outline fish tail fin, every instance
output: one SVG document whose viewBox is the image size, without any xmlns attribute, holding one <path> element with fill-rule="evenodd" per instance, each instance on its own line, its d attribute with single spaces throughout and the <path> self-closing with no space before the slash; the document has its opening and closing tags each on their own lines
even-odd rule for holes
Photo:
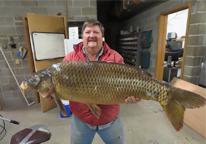
<svg viewBox="0 0 206 144">
<path fill-rule="evenodd" d="M 171 123 L 176 130 L 177 131 L 178 131 L 182 128 L 183 124 L 183 121 L 185 108 L 198 108 L 205 105 L 206 101 L 206 99 L 203 97 L 195 93 L 177 88 L 173 87 L 170 87 L 169 90 L 169 94 L 172 98 L 170 103 L 164 106 L 165 105 L 162 105 L 163 109 L 165 112 Z"/>
</svg>

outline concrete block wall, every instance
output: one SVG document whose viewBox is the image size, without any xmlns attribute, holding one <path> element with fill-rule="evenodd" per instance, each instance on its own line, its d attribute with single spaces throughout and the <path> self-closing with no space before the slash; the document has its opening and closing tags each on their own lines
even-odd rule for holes
<svg viewBox="0 0 206 144">
<path fill-rule="evenodd" d="M 184 72 L 183 79 L 187 81 L 191 82 L 195 84 L 198 84 L 200 77 L 201 68 L 201 64 L 204 60 L 205 57 L 206 59 L 206 1 L 198 1 L 192 3 L 193 10 L 191 13 L 189 29 L 188 38 L 186 55 L 184 68 Z"/>
<path fill-rule="evenodd" d="M 64 16 L 68 10 L 68 21 L 84 21 L 90 18 L 97 18 L 97 11 L 96 0 L 67 0 L 67 11 L 65 5 L 65 0 L 0 0 L 0 47 L 4 43 L 8 46 L 3 51 L 19 83 L 24 79 L 31 73 L 30 70 L 28 55 L 23 59 L 19 58 L 17 55 L 20 46 L 26 47 L 26 43 L 24 35 L 23 25 L 22 20 L 22 16 L 27 14 L 27 12 L 46 15 L 55 15 L 58 13 L 62 13 Z M 7 65 L 0 51 L 0 99 L 3 107 L 13 105 L 22 105 L 26 103 Z M 35 101 L 35 96 L 33 90 L 28 90 L 30 91 L 26 91 L 26 95 L 30 103 L 31 102 Z M 9 37 L 13 37 L 14 41 L 17 45 L 16 49 L 11 48 L 9 45 Z M 15 63 L 19 60 L 19 64 Z"/>
<path fill-rule="evenodd" d="M 201 63 L 206 54 L 205 52 L 206 50 L 206 1 L 188 0 L 181 0 L 177 1 L 175 0 L 172 0 L 168 1 L 141 13 L 136 15 L 128 20 L 121 23 L 120 27 L 121 29 L 119 30 L 128 30 L 131 25 L 135 29 L 138 25 L 141 29 L 141 31 L 152 30 L 152 34 L 153 40 L 151 47 L 149 50 L 151 53 L 150 68 L 148 68 L 148 70 L 154 77 L 155 73 L 156 61 L 157 41 L 158 35 L 159 17 L 159 13 L 163 12 L 168 10 L 182 5 L 189 2 L 192 2 L 191 16 L 190 21 L 189 28 L 189 32 L 187 46 L 186 56 L 183 77 L 183 79 L 187 81 L 192 83 L 197 84 L 199 79 L 200 73 L 200 67 Z"/>
</svg>

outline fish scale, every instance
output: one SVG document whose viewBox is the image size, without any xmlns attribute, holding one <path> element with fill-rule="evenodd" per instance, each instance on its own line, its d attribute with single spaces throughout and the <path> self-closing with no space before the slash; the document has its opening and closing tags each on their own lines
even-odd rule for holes
<svg viewBox="0 0 206 144">
<path fill-rule="evenodd" d="M 164 84 L 153 78 L 146 71 L 135 68 L 127 65 L 110 63 L 102 62 L 92 62 L 72 61 L 67 62 L 63 62 L 54 64 L 47 68 L 31 75 L 31 77 L 22 82 L 21 87 L 23 90 L 28 89 L 32 89 L 36 90 L 41 93 L 43 97 L 53 96 L 62 114 L 66 116 L 67 115 L 64 107 L 60 99 L 63 99 L 87 104 L 92 113 L 98 118 L 99 118 L 101 114 L 101 109 L 97 106 L 100 104 L 116 104 L 123 103 L 128 96 L 132 96 L 141 98 L 146 99 L 154 100 L 160 103 L 167 116 L 174 128 L 178 131 L 182 128 L 183 124 L 183 118 L 184 112 L 186 108 L 197 108 L 205 105 L 206 99 L 197 94 L 184 90 L 180 89 Z"/>
</svg>

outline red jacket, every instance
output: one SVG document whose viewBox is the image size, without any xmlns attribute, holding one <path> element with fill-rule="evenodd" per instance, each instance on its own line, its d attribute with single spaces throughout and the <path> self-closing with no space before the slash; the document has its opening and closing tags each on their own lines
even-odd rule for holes
<svg viewBox="0 0 206 144">
<path fill-rule="evenodd" d="M 101 109 L 101 115 L 99 119 L 96 118 L 92 113 L 86 104 L 75 102 L 70 101 L 70 108 L 73 114 L 79 118 L 82 121 L 88 124 L 95 126 L 105 124 L 112 121 L 113 120 L 118 116 L 120 107 L 119 108 L 119 104 L 111 105 L 98 105 Z M 124 63 L 123 59 L 121 55 L 115 51 L 109 48 L 105 41 L 104 43 L 103 41 L 104 51 L 101 57 L 100 55 L 99 61 L 103 61 L 119 63 Z M 83 43 L 81 42 L 73 47 L 74 49 L 75 50 L 71 52 L 62 60 L 65 61 L 87 61 L 87 60 L 83 53 L 82 46 L 83 48 Z"/>
</svg>

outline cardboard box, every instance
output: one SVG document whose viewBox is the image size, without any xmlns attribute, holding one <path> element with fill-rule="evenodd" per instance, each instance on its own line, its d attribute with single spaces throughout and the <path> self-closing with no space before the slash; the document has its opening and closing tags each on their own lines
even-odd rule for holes
<svg viewBox="0 0 206 144">
<path fill-rule="evenodd" d="M 184 123 L 191 127 L 193 129 L 206 138 L 206 106 L 203 107 L 194 109 L 186 109 L 184 117 Z M 198 94 L 205 98 L 206 98 L 206 89 L 201 87 L 177 78 L 175 78 L 171 81 L 170 85 L 175 87 L 187 90 Z"/>
</svg>

